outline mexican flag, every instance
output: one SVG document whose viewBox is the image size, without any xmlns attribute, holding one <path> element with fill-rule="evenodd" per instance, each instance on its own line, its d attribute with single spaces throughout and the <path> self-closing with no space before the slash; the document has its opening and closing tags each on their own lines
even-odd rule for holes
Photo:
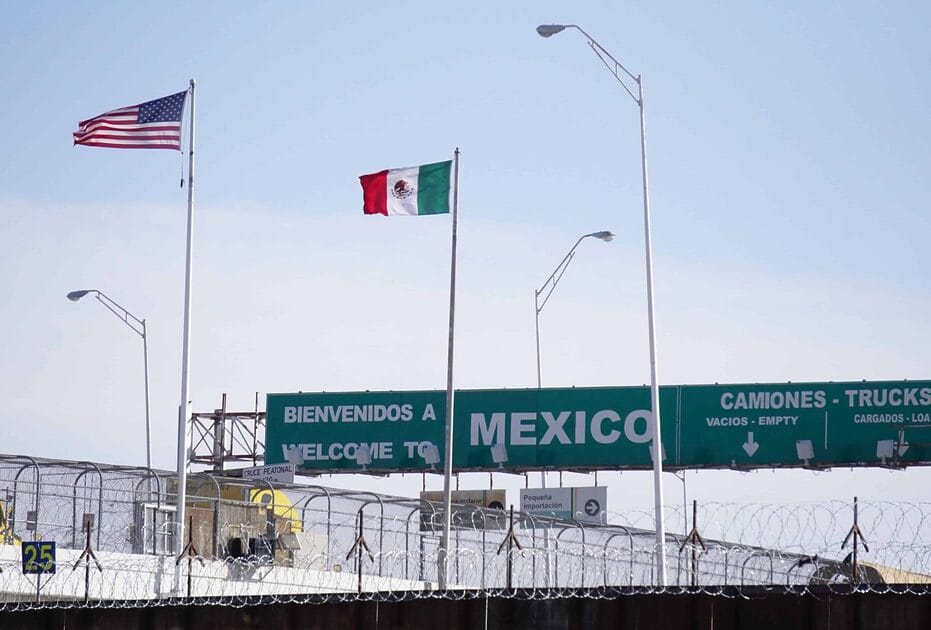
<svg viewBox="0 0 931 630">
<path fill-rule="evenodd" d="M 365 214 L 400 215 L 420 215 L 441 214 L 450 213 L 450 177 L 452 160 L 418 166 L 385 170 L 375 173 L 359 176 L 363 192 L 363 209 Z"/>
</svg>

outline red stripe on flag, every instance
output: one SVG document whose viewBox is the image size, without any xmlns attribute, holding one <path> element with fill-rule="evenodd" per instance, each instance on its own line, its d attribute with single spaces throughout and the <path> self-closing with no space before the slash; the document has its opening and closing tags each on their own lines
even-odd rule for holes
<svg viewBox="0 0 931 630">
<path fill-rule="evenodd" d="M 83 139 L 91 140 L 94 139 L 138 141 L 151 141 L 168 140 L 176 142 L 180 142 L 180 134 L 177 132 L 173 133 L 159 133 L 154 135 L 146 134 L 117 134 L 95 133 L 91 138 L 75 138 L 79 142 Z"/>
<path fill-rule="evenodd" d="M 112 148 L 135 149 L 169 149 L 176 150 L 180 149 L 180 145 L 176 143 L 177 144 L 123 144 L 92 141 L 86 142 L 76 142 L 73 144 L 78 144 L 86 146 L 90 146 Z"/>
<path fill-rule="evenodd" d="M 360 176 L 360 182 L 363 189 L 363 208 L 364 214 L 378 214 L 387 215 L 387 180 L 388 170 L 384 170 L 379 172 Z"/>
</svg>

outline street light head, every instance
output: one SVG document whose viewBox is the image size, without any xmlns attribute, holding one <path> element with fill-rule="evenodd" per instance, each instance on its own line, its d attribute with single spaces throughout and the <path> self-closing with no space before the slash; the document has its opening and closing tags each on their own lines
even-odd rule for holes
<svg viewBox="0 0 931 630">
<path fill-rule="evenodd" d="M 536 28 L 537 33 L 542 37 L 547 38 L 562 31 L 566 28 L 565 25 L 549 24 L 551 25 L 541 25 Z"/>
<path fill-rule="evenodd" d="M 612 231 L 600 231 L 590 234 L 594 237 L 606 242 L 610 242 L 614 239 L 615 235 Z"/>
<path fill-rule="evenodd" d="M 79 290 L 73 291 L 68 293 L 66 297 L 72 301 L 77 301 L 82 298 L 89 293 L 90 293 L 94 290 Z"/>
</svg>

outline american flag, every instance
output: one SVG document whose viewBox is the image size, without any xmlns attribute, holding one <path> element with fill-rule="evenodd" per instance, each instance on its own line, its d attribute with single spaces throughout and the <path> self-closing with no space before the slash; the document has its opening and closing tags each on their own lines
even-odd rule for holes
<svg viewBox="0 0 931 630">
<path fill-rule="evenodd" d="M 136 105 L 116 109 L 80 122 L 78 130 L 73 133 L 75 145 L 128 149 L 181 149 L 181 123 L 187 90 L 169 96 Z"/>
</svg>

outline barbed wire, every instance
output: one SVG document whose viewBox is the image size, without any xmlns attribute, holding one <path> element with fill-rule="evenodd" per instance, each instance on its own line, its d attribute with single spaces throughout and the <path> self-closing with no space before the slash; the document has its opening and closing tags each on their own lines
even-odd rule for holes
<svg viewBox="0 0 931 630">
<path fill-rule="evenodd" d="M 683 506 L 666 508 L 667 521 L 694 530 L 668 533 L 664 546 L 668 583 L 659 583 L 656 569 L 657 549 L 651 513 L 610 512 L 604 525 L 465 506 L 455 507 L 445 590 L 438 590 L 439 538 L 443 506 L 414 499 L 306 485 L 254 485 L 239 479 L 199 474 L 189 477 L 187 554 L 175 557 L 174 486 L 171 472 L 0 456 L 0 609 L 83 606 L 132 607 L 199 601 L 238 607 L 259 601 L 299 602 L 380 599 L 503 597 L 613 597 L 638 593 L 708 593 L 739 598 L 746 588 L 791 593 L 818 591 L 928 594 L 931 590 L 931 503 L 837 501 L 789 504 L 695 503 L 694 514 L 682 514 Z M 27 549 L 54 542 L 56 571 L 34 564 L 25 572 Z"/>
</svg>

